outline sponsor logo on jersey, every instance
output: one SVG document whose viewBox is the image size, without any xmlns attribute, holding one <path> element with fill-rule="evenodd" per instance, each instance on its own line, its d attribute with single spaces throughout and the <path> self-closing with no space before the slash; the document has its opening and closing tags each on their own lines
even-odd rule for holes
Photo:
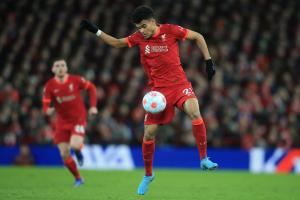
<svg viewBox="0 0 300 200">
<path fill-rule="evenodd" d="M 154 46 L 146 45 L 145 48 L 145 55 L 152 53 L 155 53 L 168 52 L 168 47 L 167 45 L 159 46 Z"/>
<path fill-rule="evenodd" d="M 57 102 L 61 104 L 61 103 L 66 102 L 68 102 L 74 100 L 76 98 L 75 95 L 70 95 L 68 96 L 56 97 Z"/>
</svg>

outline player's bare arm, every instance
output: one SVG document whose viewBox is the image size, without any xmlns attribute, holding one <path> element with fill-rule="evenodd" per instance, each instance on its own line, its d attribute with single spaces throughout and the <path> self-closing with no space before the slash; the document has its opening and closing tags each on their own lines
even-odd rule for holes
<svg viewBox="0 0 300 200">
<path fill-rule="evenodd" d="M 87 30 L 95 34 L 100 38 L 107 44 L 113 47 L 118 48 L 125 47 L 127 46 L 127 42 L 126 42 L 125 38 L 121 38 L 119 39 L 112 36 L 106 33 L 105 33 L 99 29 L 96 25 L 85 19 L 85 20 L 82 21 L 80 25 L 81 27 L 82 28 Z"/>
<path fill-rule="evenodd" d="M 208 47 L 204 38 L 200 33 L 190 30 L 189 29 L 186 38 L 186 39 L 190 40 L 194 40 L 201 51 L 206 62 L 206 72 L 209 80 L 211 80 L 215 74 L 216 72 L 214 64 L 212 60 L 209 52 Z"/>
<path fill-rule="evenodd" d="M 200 49 L 203 54 L 205 60 L 211 59 L 211 56 L 210 56 L 208 48 L 206 42 L 204 38 L 200 33 L 190 30 L 189 29 L 186 37 L 186 39 L 191 40 L 195 40 L 197 45 Z"/>
</svg>

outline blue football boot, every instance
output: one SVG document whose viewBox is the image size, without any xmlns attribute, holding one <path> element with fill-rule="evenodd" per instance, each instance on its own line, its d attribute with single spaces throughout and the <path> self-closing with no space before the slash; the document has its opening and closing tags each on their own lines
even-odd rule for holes
<svg viewBox="0 0 300 200">
<path fill-rule="evenodd" d="M 144 176 L 141 182 L 138 187 L 137 194 L 140 195 L 144 195 L 148 190 L 149 184 L 153 181 L 155 176 L 154 177 L 154 173 L 152 176 Z"/>
<path fill-rule="evenodd" d="M 76 187 L 78 187 L 84 184 L 84 183 L 83 179 L 79 178 L 80 179 L 76 179 L 73 186 Z"/>
<path fill-rule="evenodd" d="M 202 159 L 201 162 L 200 167 L 201 165 L 201 169 L 206 170 L 213 170 L 217 168 L 218 168 L 218 164 L 213 162 L 207 157 L 206 157 Z"/>
</svg>

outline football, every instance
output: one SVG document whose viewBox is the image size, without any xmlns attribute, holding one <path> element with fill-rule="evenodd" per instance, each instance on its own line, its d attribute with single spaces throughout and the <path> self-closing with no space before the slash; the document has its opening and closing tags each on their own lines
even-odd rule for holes
<svg viewBox="0 0 300 200">
<path fill-rule="evenodd" d="M 146 93 L 144 97 L 143 98 L 143 102 L 142 100 L 143 107 L 145 111 L 151 113 L 156 114 L 163 111 L 165 109 L 166 105 L 166 100 L 165 96 L 161 93 L 157 91 L 151 91 L 147 93 Z"/>
</svg>

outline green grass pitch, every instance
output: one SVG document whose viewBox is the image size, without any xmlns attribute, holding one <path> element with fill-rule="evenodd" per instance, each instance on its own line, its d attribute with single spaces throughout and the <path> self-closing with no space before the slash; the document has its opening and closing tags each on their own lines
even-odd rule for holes
<svg viewBox="0 0 300 200">
<path fill-rule="evenodd" d="M 85 183 L 82 187 L 76 188 L 72 188 L 73 179 L 67 170 L 63 168 L 29 168 L 7 167 L 0 167 L 0 200 L 30 200 L 34 199 L 49 200 L 144 200 L 257 200 L 291 200 L 300 198 L 300 179 L 299 175 L 290 174 L 288 175 L 252 174 L 245 172 L 228 172 L 222 171 L 208 172 L 192 170 L 155 170 L 156 178 L 145 196 L 140 196 L 136 195 L 136 190 L 140 180 L 143 175 L 143 170 L 125 171 L 96 171 L 84 170 L 81 172 L 85 179 Z"/>
</svg>

